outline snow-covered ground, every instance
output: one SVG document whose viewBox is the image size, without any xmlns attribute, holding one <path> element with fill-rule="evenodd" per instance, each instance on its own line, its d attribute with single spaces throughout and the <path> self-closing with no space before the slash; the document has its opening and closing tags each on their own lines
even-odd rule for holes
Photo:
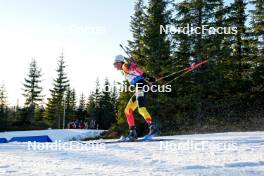
<svg viewBox="0 0 264 176">
<path fill-rule="evenodd" d="M 173 136 L 159 137 L 161 139 L 166 139 L 166 141 L 144 142 L 101 144 L 95 144 L 74 142 L 48 143 L 54 147 L 43 144 L 36 145 L 24 143 L 12 143 L 0 144 L 0 175 L 84 175 L 112 175 L 145 176 L 154 175 L 169 176 L 173 175 L 180 176 L 264 176 L 264 132 L 236 132 L 232 133 L 223 133 Z"/>
<path fill-rule="evenodd" d="M 52 141 L 56 141 L 59 140 L 64 141 L 75 140 L 79 140 L 87 138 L 92 138 L 100 135 L 103 131 L 104 130 L 93 130 L 75 129 L 51 129 L 49 130 L 40 130 L 24 131 L 20 131 L 4 132 L 0 132 L 0 138 L 5 138 L 8 140 L 9 140 L 13 137 L 30 136 L 35 136 L 48 135 Z"/>
</svg>

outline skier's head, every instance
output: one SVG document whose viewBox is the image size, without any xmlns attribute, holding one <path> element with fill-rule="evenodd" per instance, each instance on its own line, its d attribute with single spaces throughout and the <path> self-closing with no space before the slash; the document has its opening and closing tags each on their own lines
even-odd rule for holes
<svg viewBox="0 0 264 176">
<path fill-rule="evenodd" d="M 117 55 L 116 57 L 115 55 L 114 66 L 117 70 L 121 70 L 122 69 L 122 65 L 123 65 L 125 61 L 124 56 L 120 55 Z"/>
</svg>

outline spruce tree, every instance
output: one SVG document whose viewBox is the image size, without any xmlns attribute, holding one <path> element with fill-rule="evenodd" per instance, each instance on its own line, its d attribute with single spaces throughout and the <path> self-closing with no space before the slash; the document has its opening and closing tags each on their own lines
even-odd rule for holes
<svg viewBox="0 0 264 176">
<path fill-rule="evenodd" d="M 103 129 L 107 129 L 111 127 L 111 126 L 115 121 L 115 105 L 114 105 L 112 100 L 113 100 L 111 96 L 112 92 L 110 85 L 110 84 L 107 78 L 106 77 L 104 84 L 104 88 L 102 92 L 102 94 L 100 98 L 100 107 L 102 110 L 100 114 L 101 124 L 101 128 Z"/>
<path fill-rule="evenodd" d="M 192 82 L 187 74 L 184 78 L 176 80 L 170 83 L 173 87 L 171 93 L 166 94 L 161 98 L 161 104 L 165 107 L 160 109 L 163 111 L 158 118 L 162 118 L 160 126 L 166 131 L 170 131 L 176 127 L 175 131 L 179 129 L 182 124 L 188 123 L 191 118 L 189 117 L 187 118 L 185 114 L 186 108 L 187 106 L 191 106 L 188 101 L 192 98 L 191 88 L 192 86 Z M 175 30 L 176 34 L 172 34 L 172 60 L 171 64 L 167 66 L 168 74 L 177 71 L 181 70 L 189 66 L 190 63 L 192 63 L 196 56 L 194 53 L 194 36 L 183 33 L 183 31 L 179 31 Z M 176 3 L 173 5 L 175 12 L 173 17 L 172 22 L 175 27 L 182 27 L 193 26 L 194 20 L 194 7 L 193 2 L 188 0 L 184 0 L 184 1 Z M 173 79 L 177 75 L 175 75 L 164 80 L 164 83 Z"/>
<path fill-rule="evenodd" d="M 144 44 L 143 53 L 145 57 L 144 63 L 145 63 L 144 67 L 146 71 L 151 75 L 157 77 L 162 75 L 167 72 L 166 67 L 170 62 L 170 42 L 167 34 L 163 33 L 160 33 L 160 25 L 166 26 L 170 24 L 170 11 L 167 10 L 169 4 L 167 0 L 150 0 L 147 9 L 146 13 L 146 17 L 144 21 L 144 38 L 143 40 Z"/>
<path fill-rule="evenodd" d="M 85 97 L 86 96 L 82 93 L 80 96 L 79 105 L 78 109 L 81 109 L 79 110 L 84 111 L 86 102 Z"/>
<path fill-rule="evenodd" d="M 0 88 L 0 110 L 1 114 L 4 112 L 7 106 L 7 96 L 6 89 L 4 84 L 2 84 Z"/>
<path fill-rule="evenodd" d="M 7 127 L 5 127 L 6 123 L 8 114 L 7 115 L 8 111 L 7 113 L 8 108 L 7 95 L 6 91 L 5 86 L 3 83 L 0 88 L 0 131 L 1 131 Z"/>
<path fill-rule="evenodd" d="M 243 67 L 244 66 L 242 65 L 247 63 L 243 61 L 247 53 L 247 49 L 245 44 L 247 35 L 246 32 L 246 28 L 245 24 L 246 20 L 246 16 L 245 12 L 246 4 L 244 0 L 235 0 L 233 4 L 232 2 L 230 9 L 231 8 L 230 16 L 228 20 L 231 22 L 228 24 L 237 28 L 237 32 L 236 34 L 231 36 L 230 40 L 231 42 L 230 44 L 232 48 L 232 55 L 231 60 L 233 68 L 230 68 L 233 70 L 232 73 L 234 81 L 238 83 L 242 80 Z"/>
<path fill-rule="evenodd" d="M 250 11 L 252 17 L 251 22 L 252 28 L 253 26 L 253 31 L 254 31 L 260 53 L 262 57 L 264 54 L 264 2 L 261 0 L 250 0 L 250 2 L 254 7 L 254 9 Z"/>
<path fill-rule="evenodd" d="M 25 97 L 25 106 L 28 107 L 29 111 L 29 116 L 28 120 L 30 121 L 34 121 L 35 119 L 35 108 L 39 106 L 39 104 L 38 103 L 42 101 L 43 97 L 41 94 L 42 90 L 42 87 L 40 86 L 41 80 L 41 70 L 38 68 L 37 63 L 35 59 L 33 59 L 30 64 L 29 72 L 27 76 L 28 77 L 24 79 L 25 83 L 23 84 L 24 88 L 23 90 L 24 90 L 23 96 Z"/>
<path fill-rule="evenodd" d="M 172 36 L 173 55 L 173 61 L 170 68 L 168 69 L 172 72 L 177 70 L 176 69 L 180 70 L 186 68 L 189 64 L 189 62 L 191 54 L 191 48 L 190 46 L 192 42 L 190 36 L 186 34 L 182 33 L 177 33 Z M 191 17 L 191 2 L 185 1 L 184 1 L 174 5 L 176 11 L 175 16 L 172 21 L 175 26 L 178 27 L 184 27 L 191 23 L 192 18 Z"/>
<path fill-rule="evenodd" d="M 66 121 L 67 123 L 75 120 L 76 116 L 75 118 L 76 102 L 76 94 L 74 89 L 68 88 L 66 92 L 66 99 L 65 97 L 66 109 L 65 111 L 66 115 Z"/>
<path fill-rule="evenodd" d="M 83 93 L 80 95 L 79 105 L 77 111 L 77 115 L 78 119 L 80 119 L 84 120 L 86 117 L 86 108 L 85 110 L 86 102 L 85 97 Z"/>
<path fill-rule="evenodd" d="M 115 114 L 117 112 L 117 108 L 118 98 L 118 91 L 116 86 L 116 82 L 114 80 L 111 93 L 111 99 L 112 105 L 114 106 Z"/>
<path fill-rule="evenodd" d="M 100 83 L 98 77 L 96 80 L 96 85 L 95 90 L 93 95 L 94 97 L 95 108 L 94 111 L 95 114 L 94 115 L 96 123 L 97 124 L 99 128 L 101 128 L 103 119 L 101 117 L 102 111 L 103 111 L 101 107 L 100 101 L 102 94 L 100 86 Z"/>
<path fill-rule="evenodd" d="M 95 109 L 96 105 L 95 100 L 94 92 L 90 92 L 89 96 L 88 97 L 86 106 L 87 116 L 86 120 L 89 122 L 91 122 L 91 120 L 96 120 L 96 113 Z"/>
<path fill-rule="evenodd" d="M 97 77 L 96 81 L 95 90 L 91 92 L 90 93 L 88 97 L 87 103 L 86 105 L 87 117 L 87 121 L 90 122 L 91 120 L 95 121 L 96 125 L 98 125 L 99 128 L 101 128 L 103 119 L 102 120 L 101 116 L 103 109 L 101 107 L 100 101 L 102 94 L 100 87 L 99 79 Z"/>
<path fill-rule="evenodd" d="M 250 10 L 251 16 L 251 22 L 250 20 L 252 36 L 253 41 L 251 45 L 254 51 L 252 55 L 254 60 L 254 66 L 251 68 L 254 68 L 253 74 L 254 82 L 254 86 L 256 91 L 259 92 L 263 91 L 262 88 L 264 85 L 264 80 L 263 76 L 264 72 L 264 2 L 261 0 L 251 0 L 250 2 L 254 7 L 254 9 Z"/>
<path fill-rule="evenodd" d="M 134 7 L 134 13 L 132 17 L 131 15 L 131 20 L 130 24 L 131 30 L 133 36 L 133 40 L 129 41 L 128 40 L 128 45 L 131 51 L 131 54 L 133 58 L 137 63 L 138 65 L 143 66 L 144 66 L 144 58 L 143 51 L 144 43 L 143 39 L 144 35 L 144 22 L 146 17 L 145 15 L 145 11 L 144 11 L 146 7 L 144 5 L 144 1 L 142 0 L 137 0 Z"/>
<path fill-rule="evenodd" d="M 66 74 L 65 70 L 66 66 L 65 64 L 64 57 L 63 52 L 59 58 L 58 63 L 57 73 L 57 77 L 54 81 L 53 85 L 53 89 L 50 90 L 51 94 L 51 98 L 48 99 L 47 109 L 46 112 L 45 117 L 48 122 L 54 127 L 61 128 L 63 114 L 64 104 L 63 102 L 65 93 L 69 86 L 69 81 Z"/>
</svg>

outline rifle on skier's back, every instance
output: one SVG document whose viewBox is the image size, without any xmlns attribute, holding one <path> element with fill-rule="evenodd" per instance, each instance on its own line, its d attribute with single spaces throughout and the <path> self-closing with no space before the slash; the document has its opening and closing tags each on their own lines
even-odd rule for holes
<svg viewBox="0 0 264 176">
<path fill-rule="evenodd" d="M 133 63 L 137 64 L 136 62 L 128 51 L 129 50 L 128 48 L 124 48 L 122 44 L 120 44 L 120 46 L 126 54 L 128 57 L 129 58 L 124 59 L 129 63 Z M 157 81 L 156 80 L 154 77 L 152 77 L 145 73 L 143 73 L 142 77 L 144 78 L 146 82 L 151 85 L 152 84 Z"/>
</svg>

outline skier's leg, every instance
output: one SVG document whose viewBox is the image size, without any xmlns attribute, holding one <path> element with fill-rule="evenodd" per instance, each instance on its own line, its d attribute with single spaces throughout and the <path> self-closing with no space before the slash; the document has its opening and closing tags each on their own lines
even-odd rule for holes
<svg viewBox="0 0 264 176">
<path fill-rule="evenodd" d="M 140 83 L 141 86 L 138 86 L 136 94 L 136 97 L 138 105 L 138 109 L 139 113 L 143 116 L 146 122 L 148 123 L 149 127 L 149 132 L 148 136 L 152 136 L 157 135 L 158 131 L 158 129 L 156 125 L 152 122 L 152 118 L 147 110 L 145 106 L 145 94 L 146 94 L 143 89 L 143 86 L 147 84 L 144 81 Z"/>
<path fill-rule="evenodd" d="M 138 111 L 148 124 L 151 124 L 152 122 L 152 118 L 147 110 L 145 106 L 145 94 L 142 90 L 138 90 L 136 94 L 136 97 L 138 105 Z"/>
<path fill-rule="evenodd" d="M 129 135 L 123 140 L 128 141 L 135 141 L 137 138 L 137 134 L 135 126 L 134 118 L 133 113 L 133 111 L 137 108 L 136 97 L 134 94 L 130 99 L 125 109 L 125 113 L 129 127 Z"/>
<path fill-rule="evenodd" d="M 148 112 L 145 106 L 145 102 L 144 100 L 145 96 L 140 93 L 137 98 L 138 104 L 138 109 L 139 113 L 143 116 L 145 120 L 148 124 L 149 128 L 149 131 L 148 136 L 154 136 L 158 134 L 158 129 L 156 125 L 152 122 L 152 118 Z M 143 92 L 142 92 L 143 94 L 145 93 Z"/>
<path fill-rule="evenodd" d="M 134 119 L 133 112 L 137 107 L 136 97 L 134 94 L 130 99 L 125 109 L 125 112 L 124 110 L 127 119 L 127 123 L 128 123 L 130 129 L 134 127 L 135 125 Z"/>
</svg>

